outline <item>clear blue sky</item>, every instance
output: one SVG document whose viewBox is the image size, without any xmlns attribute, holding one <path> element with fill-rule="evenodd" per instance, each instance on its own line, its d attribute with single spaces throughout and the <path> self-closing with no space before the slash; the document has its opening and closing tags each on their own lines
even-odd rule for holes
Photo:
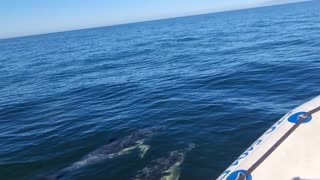
<svg viewBox="0 0 320 180">
<path fill-rule="evenodd" d="M 61 31 L 93 27 L 103 26 L 133 22 L 189 15 L 243 8 L 257 6 L 269 0 L 0 0 L 0 38 L 12 37 Z"/>
</svg>

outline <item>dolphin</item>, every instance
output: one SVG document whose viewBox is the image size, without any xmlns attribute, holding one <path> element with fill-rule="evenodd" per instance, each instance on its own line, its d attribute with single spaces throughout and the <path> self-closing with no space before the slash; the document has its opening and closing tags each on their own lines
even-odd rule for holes
<svg viewBox="0 0 320 180">
<path fill-rule="evenodd" d="M 196 146 L 193 144 L 189 144 L 189 147 L 183 150 L 179 151 L 171 151 L 167 157 L 161 157 L 152 161 L 149 165 L 142 169 L 142 170 L 138 171 L 137 175 L 132 179 L 135 180 L 178 180 L 180 176 L 180 167 L 184 160 L 186 153 L 194 148 Z"/>
<path fill-rule="evenodd" d="M 140 158 L 143 158 L 146 152 L 147 152 L 151 146 L 144 144 L 145 139 L 150 137 L 156 133 L 157 129 L 153 128 L 153 129 L 144 130 L 140 130 L 133 133 L 129 135 L 119 139 L 114 138 L 109 141 L 110 143 L 99 148 L 88 154 L 78 161 L 52 175 L 40 179 L 52 180 L 56 180 L 61 178 L 67 174 L 76 170 L 78 170 L 88 166 L 96 164 L 105 160 L 113 158 L 130 153 L 133 150 L 138 148 L 140 151 Z"/>
</svg>

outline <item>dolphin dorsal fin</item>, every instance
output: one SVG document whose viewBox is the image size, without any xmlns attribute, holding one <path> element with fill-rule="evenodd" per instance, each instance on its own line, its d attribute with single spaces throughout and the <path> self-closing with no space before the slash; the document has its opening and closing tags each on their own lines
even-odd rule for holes
<svg viewBox="0 0 320 180">
<path fill-rule="evenodd" d="M 110 140 L 109 138 L 109 143 L 111 143 L 117 140 L 117 138 L 111 138 Z"/>
</svg>

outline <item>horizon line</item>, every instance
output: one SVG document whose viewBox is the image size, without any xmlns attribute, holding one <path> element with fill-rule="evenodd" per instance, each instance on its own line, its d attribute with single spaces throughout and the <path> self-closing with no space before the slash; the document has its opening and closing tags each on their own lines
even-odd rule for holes
<svg viewBox="0 0 320 180">
<path fill-rule="evenodd" d="M 127 25 L 134 24 L 150 22 L 166 20 L 181 18 L 205 15 L 223 13 L 228 12 L 245 10 L 262 8 L 276 6 L 281 6 L 290 4 L 294 4 L 314 1 L 312 0 L 300 0 L 302 1 L 285 3 L 275 4 L 267 5 L 269 4 L 263 5 L 250 7 L 242 8 L 229 9 L 225 10 L 208 12 L 198 13 L 187 15 L 176 16 L 170 17 L 166 17 L 150 19 L 145 20 L 120 23 L 101 25 L 102 26 L 85 27 L 77 29 L 69 29 L 65 30 L 48 32 L 36 34 L 30 34 L 18 36 L 4 37 L 0 37 L 0 40 L 4 40 L 20 38 L 25 38 L 29 37 L 46 35 L 53 34 L 69 32 L 86 30 L 111 27 Z"/>
</svg>

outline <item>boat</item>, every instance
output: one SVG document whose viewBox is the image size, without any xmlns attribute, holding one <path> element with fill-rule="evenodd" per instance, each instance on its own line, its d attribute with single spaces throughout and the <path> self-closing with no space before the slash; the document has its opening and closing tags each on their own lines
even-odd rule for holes
<svg viewBox="0 0 320 180">
<path fill-rule="evenodd" d="M 271 127 L 231 164 L 217 179 L 220 180 L 299 180 L 320 180 L 320 95 L 294 109 L 285 115 Z"/>
</svg>

